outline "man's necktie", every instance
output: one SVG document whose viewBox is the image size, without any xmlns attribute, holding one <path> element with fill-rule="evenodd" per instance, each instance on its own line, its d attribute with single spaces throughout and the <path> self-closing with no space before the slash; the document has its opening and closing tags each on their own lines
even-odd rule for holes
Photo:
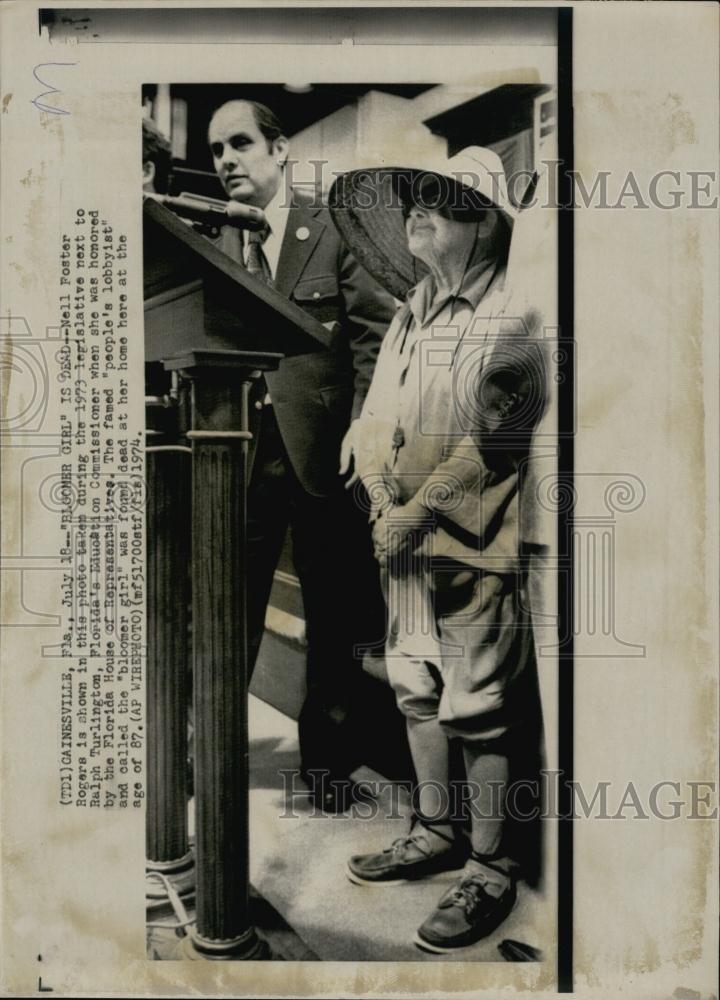
<svg viewBox="0 0 720 1000">
<path fill-rule="evenodd" d="M 249 232 L 246 262 L 247 271 L 266 284 L 271 284 L 273 280 L 271 270 L 263 249 L 263 245 L 270 233 L 269 227 L 265 227 L 262 231 Z"/>
<path fill-rule="evenodd" d="M 263 230 L 250 232 L 248 236 L 248 243 L 246 259 L 246 267 L 248 272 L 264 283 L 271 284 L 273 280 L 271 270 L 263 249 L 263 245 L 270 233 L 270 229 L 267 225 Z M 264 376 L 258 378 L 258 385 L 263 404 L 267 406 L 271 404 L 271 399 L 268 392 Z M 259 401 L 256 405 L 260 406 Z"/>
</svg>

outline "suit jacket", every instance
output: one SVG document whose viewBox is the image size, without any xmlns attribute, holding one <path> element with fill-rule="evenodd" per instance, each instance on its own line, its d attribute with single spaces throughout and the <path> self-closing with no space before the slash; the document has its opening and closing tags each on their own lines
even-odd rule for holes
<svg viewBox="0 0 720 1000">
<path fill-rule="evenodd" d="M 319 497 L 337 491 L 340 445 L 351 420 L 360 414 L 382 339 L 396 309 L 395 302 L 355 260 L 340 237 L 325 206 L 299 192 L 294 192 L 274 282 L 275 288 L 323 324 L 331 324 L 332 346 L 315 352 L 283 359 L 277 371 L 265 374 L 283 441 L 295 472 L 306 491 Z M 264 388 L 260 384 L 251 399 L 251 429 L 257 431 Z M 303 239 L 305 229 L 310 234 Z"/>
</svg>

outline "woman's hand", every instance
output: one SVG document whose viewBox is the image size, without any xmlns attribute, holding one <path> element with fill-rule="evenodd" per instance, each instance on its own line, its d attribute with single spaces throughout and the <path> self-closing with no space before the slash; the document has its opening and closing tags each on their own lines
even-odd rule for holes
<svg viewBox="0 0 720 1000">
<path fill-rule="evenodd" d="M 372 534 L 375 556 L 382 567 L 384 566 L 404 548 L 411 544 L 413 548 L 422 542 L 425 533 L 434 529 L 435 522 L 431 511 L 413 497 L 405 504 L 396 506 L 383 516 L 378 517 L 373 526 Z"/>
<path fill-rule="evenodd" d="M 340 456 L 339 475 L 343 476 L 348 473 L 353 462 L 356 449 L 355 442 L 355 437 L 359 421 L 355 419 L 351 423 L 345 434 L 341 445 Z M 345 489 L 351 488 L 358 479 L 357 463 L 355 463 L 353 469 L 352 474 L 344 484 Z"/>
</svg>

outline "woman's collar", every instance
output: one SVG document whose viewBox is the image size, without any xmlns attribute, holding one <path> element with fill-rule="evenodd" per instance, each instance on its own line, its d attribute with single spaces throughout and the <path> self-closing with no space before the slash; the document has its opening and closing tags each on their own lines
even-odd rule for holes
<svg viewBox="0 0 720 1000">
<path fill-rule="evenodd" d="M 428 274 L 413 288 L 408 292 L 407 302 L 418 323 L 426 323 L 433 315 L 438 313 L 448 302 L 462 299 L 468 302 L 473 310 L 478 306 L 500 268 L 505 269 L 497 258 L 491 259 L 486 258 L 476 262 L 462 275 L 451 289 L 439 293 L 436 280 L 432 274 Z"/>
</svg>

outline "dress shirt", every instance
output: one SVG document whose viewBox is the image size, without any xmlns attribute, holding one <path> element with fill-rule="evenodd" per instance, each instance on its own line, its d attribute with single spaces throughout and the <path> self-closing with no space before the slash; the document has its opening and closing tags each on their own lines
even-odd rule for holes
<svg viewBox="0 0 720 1000">
<path fill-rule="evenodd" d="M 269 266 L 272 278 L 275 279 L 290 208 L 288 204 L 285 186 L 281 185 L 274 197 L 264 210 L 269 229 L 268 235 L 262 245 L 262 249 Z M 226 225 L 221 231 L 220 237 L 216 244 L 225 253 L 238 263 L 247 266 L 248 234 L 245 230 Z"/>
<path fill-rule="evenodd" d="M 265 207 L 264 212 L 269 228 L 269 233 L 262 246 L 263 251 L 267 260 L 273 279 L 275 279 L 283 240 L 288 220 L 289 208 L 285 186 L 281 184 L 271 202 Z M 244 241 L 243 261 L 247 264 L 247 253 L 248 241 L 246 235 Z"/>
</svg>

